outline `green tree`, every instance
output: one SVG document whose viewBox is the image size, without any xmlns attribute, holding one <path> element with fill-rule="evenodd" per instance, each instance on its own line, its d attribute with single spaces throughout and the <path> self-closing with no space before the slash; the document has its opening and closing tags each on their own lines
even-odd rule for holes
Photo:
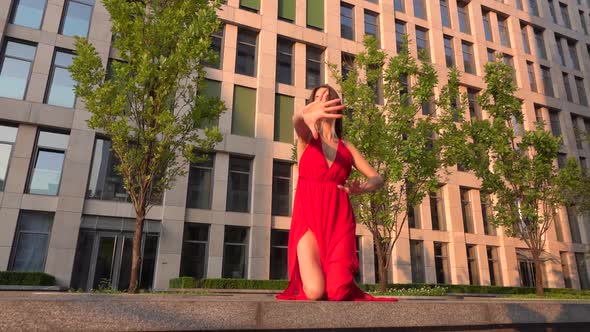
<svg viewBox="0 0 590 332">
<path fill-rule="evenodd" d="M 212 33 L 221 28 L 216 13 L 221 1 L 198 0 L 136 1 L 103 0 L 103 4 L 110 14 L 114 39 L 113 46 L 117 53 L 118 61 L 113 61 L 110 69 L 103 66 L 101 57 L 86 38 L 76 38 L 76 57 L 70 69 L 73 79 L 77 81 L 76 94 L 84 100 L 87 109 L 91 116 L 87 123 L 89 127 L 105 133 L 112 141 L 112 149 L 120 162 L 117 169 L 122 177 L 136 215 L 129 292 L 138 292 L 140 262 L 140 245 L 145 217 L 151 207 L 174 182 L 177 176 L 185 174 L 187 162 L 201 159 L 194 152 L 195 148 L 207 151 L 223 138 L 214 124 L 225 107 L 219 99 L 208 98 L 203 94 L 205 73 L 203 67 L 205 62 L 217 61 L 216 56 L 210 47 Z"/>
<path fill-rule="evenodd" d="M 521 111 L 522 103 L 514 94 L 517 88 L 513 80 L 513 68 L 498 60 L 485 65 L 485 78 L 486 88 L 478 98 L 479 106 L 489 114 L 489 119 L 466 121 L 462 127 L 467 139 L 466 145 L 457 146 L 461 150 L 458 154 L 461 158 L 463 164 L 482 180 L 481 190 L 494 196 L 491 203 L 493 214 L 490 219 L 495 226 L 503 226 L 506 233 L 523 241 L 530 250 L 535 267 L 536 294 L 543 295 L 542 254 L 545 247 L 546 233 L 555 217 L 555 210 L 566 203 L 564 192 L 576 185 L 579 174 L 577 163 L 572 159 L 561 169 L 557 167 L 555 162 L 561 143 L 561 138 L 555 137 L 543 128 L 543 124 L 539 123 L 535 130 L 522 130 L 523 116 Z"/>
<path fill-rule="evenodd" d="M 369 229 L 375 242 L 379 271 L 379 289 L 385 291 L 391 252 L 408 218 L 408 210 L 421 203 L 429 191 L 438 187 L 439 178 L 437 173 L 445 164 L 443 157 L 444 128 L 452 128 L 451 115 L 437 116 L 434 110 L 435 105 L 433 89 L 438 83 L 437 75 L 431 64 L 426 61 L 418 62 L 409 55 L 407 38 L 402 51 L 394 57 L 388 57 L 378 47 L 375 38 L 367 37 L 364 42 L 365 48 L 356 58 L 346 77 L 342 77 L 336 65 L 330 64 L 332 74 L 340 86 L 346 108 L 344 120 L 344 130 L 346 139 L 353 143 L 369 163 L 383 178 L 385 183 L 381 190 L 365 195 L 351 196 L 357 220 Z M 449 92 L 458 91 L 458 76 L 454 70 L 449 84 L 444 90 L 443 97 L 449 97 Z M 362 176 L 356 170 L 351 176 L 351 180 Z"/>
</svg>

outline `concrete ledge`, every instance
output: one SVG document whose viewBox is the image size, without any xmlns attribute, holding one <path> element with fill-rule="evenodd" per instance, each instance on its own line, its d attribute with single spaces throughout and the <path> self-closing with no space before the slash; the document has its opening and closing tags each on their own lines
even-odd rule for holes
<svg viewBox="0 0 590 332">
<path fill-rule="evenodd" d="M 435 300 L 423 301 L 402 299 L 398 302 L 303 302 L 277 301 L 271 294 L 245 295 L 155 295 L 151 294 L 119 295 L 62 293 L 8 293 L 0 293 L 0 331 L 43 330 L 71 331 L 76 330 L 161 330 L 262 329 L 282 330 L 289 329 L 352 329 L 393 330 L 401 328 L 424 328 L 430 331 L 439 330 L 482 330 L 498 328 L 508 331 L 526 328 L 551 327 L 560 331 L 571 330 L 583 331 L 590 330 L 590 302 L 560 301 L 468 300 Z"/>
<path fill-rule="evenodd" d="M 0 291 L 51 291 L 53 292 L 64 291 L 68 289 L 66 287 L 56 286 L 35 286 L 15 285 L 0 285 Z"/>
</svg>

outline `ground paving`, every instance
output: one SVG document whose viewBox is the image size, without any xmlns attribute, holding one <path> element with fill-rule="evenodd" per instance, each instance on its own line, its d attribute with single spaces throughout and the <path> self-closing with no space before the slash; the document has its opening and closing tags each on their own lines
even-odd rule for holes
<svg viewBox="0 0 590 332">
<path fill-rule="evenodd" d="M 405 328 L 412 331 L 459 331 L 481 331 L 485 330 L 512 331 L 590 331 L 590 301 L 560 300 L 536 300 L 473 298 L 458 299 L 454 297 L 399 297 L 399 302 L 337 302 L 277 301 L 272 294 L 265 293 L 251 294 L 235 293 L 183 294 L 105 294 L 26 292 L 0 292 L 0 331 L 56 331 L 187 330 L 249 330 L 260 329 L 279 330 L 283 329 L 316 330 L 320 329 L 335 330 L 341 329 L 383 331 Z"/>
</svg>

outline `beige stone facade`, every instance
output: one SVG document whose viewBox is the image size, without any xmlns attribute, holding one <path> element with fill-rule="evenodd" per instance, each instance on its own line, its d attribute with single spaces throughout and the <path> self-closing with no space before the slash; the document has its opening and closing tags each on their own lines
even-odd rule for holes
<svg viewBox="0 0 590 332">
<path fill-rule="evenodd" d="M 442 26 L 440 1 L 404 0 L 404 11 L 394 11 L 394 0 L 367 1 L 351 0 L 342 1 L 353 7 L 354 40 L 341 38 L 341 1 L 324 0 L 324 31 L 307 27 L 307 1 L 296 0 L 294 23 L 277 19 L 278 1 L 261 0 L 258 12 L 241 9 L 239 0 L 228 0 L 218 15 L 225 22 L 220 69 L 207 69 L 208 77 L 221 82 L 221 97 L 229 108 L 218 121 L 225 140 L 218 145 L 214 160 L 210 209 L 186 208 L 189 175 L 178 179 L 173 189 L 165 193 L 163 204 L 153 208 L 148 217 L 159 222 L 153 288 L 165 290 L 170 279 L 179 276 L 182 256 L 184 223 L 209 224 L 205 260 L 205 277 L 221 277 L 224 260 L 224 231 L 226 225 L 246 226 L 248 230 L 245 263 L 245 277 L 252 279 L 269 279 L 271 266 L 271 234 L 273 229 L 289 230 L 290 217 L 272 215 L 273 187 L 273 160 L 291 161 L 292 144 L 274 141 L 275 94 L 294 96 L 294 108 L 302 107 L 311 90 L 306 89 L 306 44 L 323 49 L 323 60 L 340 65 L 342 52 L 355 55 L 362 49 L 361 41 L 365 31 L 364 14 L 367 10 L 377 15 L 381 47 L 392 55 L 396 49 L 395 21 L 404 22 L 411 40 L 416 40 L 416 28 L 427 31 L 427 46 L 433 63 L 441 78 L 447 73 L 443 36 L 452 37 L 453 57 L 459 70 L 464 71 L 462 42 L 473 45 L 475 74 L 464 73 L 460 81 L 465 88 L 480 90 L 484 87 L 481 75 L 490 49 L 510 55 L 516 69 L 516 81 L 520 88 L 517 94 L 524 102 L 525 128 L 533 128 L 537 117 L 544 119 L 551 130 L 551 121 L 557 119 L 564 138 L 563 153 L 578 158 L 590 158 L 590 145 L 586 142 L 577 144 L 572 118 L 577 122 L 576 128 L 590 130 L 590 110 L 581 100 L 590 90 L 590 37 L 583 29 L 590 30 L 590 0 L 554 0 L 557 24 L 551 22 L 548 1 L 538 1 L 539 17 L 531 15 L 531 1 L 523 1 L 523 11 L 516 8 L 518 0 L 471 0 L 466 3 L 470 33 L 461 32 L 457 0 L 447 0 L 451 28 Z M 46 0 L 39 29 L 13 23 L 18 0 L 0 3 L 0 31 L 3 61 L 8 40 L 28 43 L 37 46 L 23 98 L 0 97 L 0 123 L 19 127 L 9 158 L 5 185 L 0 194 L 0 270 L 14 268 L 19 218 L 23 211 L 47 211 L 53 216 L 43 271 L 56 276 L 60 285 L 69 286 L 76 277 L 74 266 L 84 216 L 134 218 L 130 203 L 91 199 L 88 195 L 96 133 L 88 128 L 85 121 L 90 117 L 79 99 L 73 108 L 49 105 L 46 100 L 53 75 L 52 64 L 55 49 L 73 50 L 74 38 L 63 35 L 64 6 L 73 1 Z M 441 187 L 441 215 L 446 230 L 433 230 L 429 198 L 415 210 L 419 228 L 405 228 L 394 249 L 390 281 L 397 283 L 412 283 L 412 269 L 422 266 L 424 282 L 437 283 L 437 270 L 444 271 L 446 281 L 455 284 L 470 284 L 467 245 L 472 245 L 473 284 L 490 285 L 489 247 L 496 247 L 496 284 L 519 287 L 521 280 L 517 249 L 526 245 L 497 229 L 497 235 L 485 235 L 477 178 L 465 172 L 453 171 Z M 554 227 L 547 234 L 547 251 L 552 260 L 545 265 L 548 287 L 565 287 L 564 268 L 573 288 L 581 288 L 579 273 L 590 274 L 587 264 L 577 264 L 575 253 L 586 253 L 590 239 L 590 224 L 580 216 L 577 220 L 581 240 L 572 240 L 567 212 L 563 209 L 560 214 L 563 237 L 559 242 Z M 39 129 L 60 130 L 69 136 L 57 195 L 31 194 L 30 185 Z M 249 213 L 227 211 L 228 171 L 232 155 L 251 157 Z M 232 109 L 235 85 L 256 89 L 256 105 L 253 137 L 232 135 Z M 105 64 L 112 55 L 109 15 L 99 0 L 92 7 L 88 38 L 95 45 Z M 236 74 L 238 27 L 257 31 L 255 77 Z M 360 240 L 361 282 L 375 282 L 373 243 L 369 232 L 359 225 L 356 230 Z M 292 85 L 276 82 L 277 37 L 292 40 Z M 555 98 L 543 95 L 544 80 L 539 66 L 550 68 Z M 536 53 L 535 30 L 542 31 L 548 59 L 539 58 Z M 486 41 L 481 8 L 490 12 L 491 41 Z M 502 46 L 498 19 L 506 18 L 509 46 Z M 470 212 L 473 231 L 465 233 L 462 203 Z M 567 5 L 572 28 L 565 27 L 559 4 Z M 539 93 L 532 91 L 527 62 L 532 64 Z M 415 18 L 414 7 L 423 2 L 427 19 Z M 564 65 L 560 64 L 556 33 L 566 51 Z M 293 165 L 290 189 L 294 193 L 298 170 Z M 321 78 L 323 82 L 334 83 L 324 64 Z M 579 65 L 571 58 L 568 41 L 573 42 Z M 570 92 L 565 92 L 564 72 L 570 81 Z M 523 36 L 527 36 L 530 52 L 523 47 Z M 443 258 L 436 260 L 435 249 L 438 245 Z M 411 243 L 417 244 L 412 265 Z M 463 204 L 461 188 L 466 192 Z"/>
</svg>

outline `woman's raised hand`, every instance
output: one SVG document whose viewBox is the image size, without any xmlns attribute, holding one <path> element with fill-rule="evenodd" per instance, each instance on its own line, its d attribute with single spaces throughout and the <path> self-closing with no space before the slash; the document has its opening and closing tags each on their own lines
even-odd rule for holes
<svg viewBox="0 0 590 332">
<path fill-rule="evenodd" d="M 327 88 L 320 98 L 305 106 L 303 110 L 303 119 L 305 123 L 309 128 L 314 138 L 317 139 L 319 136 L 316 126 L 317 122 L 323 118 L 334 119 L 342 118 L 343 115 L 337 112 L 344 110 L 345 106 L 340 103 L 340 99 L 327 100 L 329 94 Z"/>
</svg>

